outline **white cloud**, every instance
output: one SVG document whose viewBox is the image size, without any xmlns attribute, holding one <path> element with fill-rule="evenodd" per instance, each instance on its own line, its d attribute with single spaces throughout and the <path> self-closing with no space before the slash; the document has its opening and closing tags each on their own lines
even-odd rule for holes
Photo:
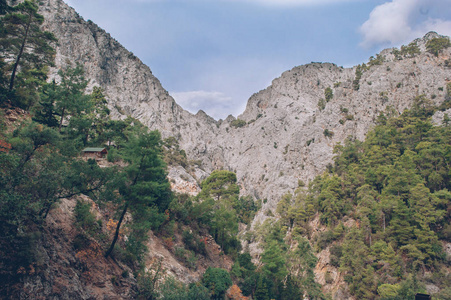
<svg viewBox="0 0 451 300">
<path fill-rule="evenodd" d="M 435 31 L 440 34 L 451 35 L 451 20 L 450 9 L 446 6 L 451 4 L 451 0 L 392 0 L 391 2 L 387 2 L 374 8 L 370 14 L 369 18 L 360 28 L 363 38 L 361 46 L 366 47 L 370 47 L 378 45 L 396 45 L 407 42 L 419 37 L 430 31 Z M 446 13 L 442 10 L 436 8 L 443 7 Z"/>
<path fill-rule="evenodd" d="M 228 96 L 223 93 L 214 91 L 212 92 L 200 90 L 201 91 L 175 92 L 170 92 L 171 96 L 175 99 L 177 103 L 190 112 L 195 114 L 201 109 L 207 113 L 207 114 L 216 119 L 224 119 L 231 113 L 236 114 L 236 106 L 233 102 L 231 97 Z"/>
</svg>

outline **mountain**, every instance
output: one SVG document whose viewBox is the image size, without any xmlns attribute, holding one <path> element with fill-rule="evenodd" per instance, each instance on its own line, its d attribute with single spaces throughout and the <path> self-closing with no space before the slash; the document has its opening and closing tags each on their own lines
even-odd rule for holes
<svg viewBox="0 0 451 300">
<path fill-rule="evenodd" d="M 216 168 L 236 171 L 242 193 L 266 200 L 262 212 L 274 208 L 281 195 L 296 188 L 300 180 L 306 183 L 325 170 L 332 161 L 334 145 L 345 140 L 349 136 L 362 140 L 369 129 L 373 126 L 378 115 L 389 107 L 400 113 L 409 107 L 416 96 L 423 94 L 437 104 L 443 101 L 446 91 L 445 86 L 451 79 L 451 70 L 446 62 L 451 57 L 449 48 L 437 57 L 426 51 L 427 41 L 440 35 L 431 32 L 411 43 L 419 47 L 421 53 L 415 54 L 408 53 L 408 47 L 401 53 L 396 49 L 385 49 L 362 68 L 360 80 L 356 78 L 357 67 L 343 68 L 331 63 L 313 63 L 296 67 L 284 73 L 267 88 L 255 94 L 249 99 L 246 110 L 237 118 L 245 122 L 238 122 L 231 115 L 225 120 L 216 121 L 201 111 L 194 115 L 181 108 L 162 86 L 151 70 L 107 33 L 92 22 L 83 20 L 76 12 L 61 0 L 44 0 L 41 10 L 46 19 L 44 28 L 54 33 L 58 39 L 56 69 L 66 66 L 68 62 L 76 62 L 84 66 L 90 86 L 99 85 L 104 89 L 115 118 L 135 117 L 152 129 L 159 129 L 164 137 L 175 136 L 190 160 L 202 162 L 193 174 L 199 181 Z M 320 109 L 318 102 L 325 97 L 326 89 L 331 89 L 332 97 L 324 102 L 324 109 Z M 258 219 L 264 217 L 260 212 Z"/>
<path fill-rule="evenodd" d="M 242 195 L 249 195 L 262 201 L 262 207 L 253 221 L 254 228 L 276 212 L 277 205 L 282 195 L 310 182 L 318 175 L 330 168 L 334 156 L 333 147 L 348 138 L 362 140 L 370 129 L 374 127 L 380 114 L 395 115 L 410 107 L 418 96 L 423 95 L 437 105 L 444 101 L 451 78 L 450 49 L 446 49 L 436 56 L 426 51 L 426 42 L 441 36 L 432 32 L 404 47 L 384 50 L 364 64 L 350 68 L 343 68 L 331 63 L 313 63 L 296 67 L 284 73 L 269 86 L 251 97 L 243 114 L 217 121 L 201 111 L 193 115 L 180 107 L 162 86 L 151 70 L 107 33 L 92 22 L 84 20 L 61 0 L 42 0 L 40 11 L 45 17 L 44 29 L 53 32 L 58 39 L 56 50 L 56 64 L 49 76 L 58 80 L 57 70 L 74 63 L 82 65 L 89 80 L 89 92 L 95 86 L 103 87 L 114 119 L 123 119 L 130 115 L 152 129 L 158 129 L 166 139 L 173 136 L 190 161 L 189 167 L 170 166 L 169 174 L 175 190 L 196 194 L 199 189 L 199 182 L 216 169 L 224 169 L 236 172 Z M 89 278 L 102 278 L 87 289 L 77 279 L 81 273 L 72 271 L 77 262 L 68 243 L 77 237 L 70 229 L 74 201 L 63 200 L 57 209 L 52 210 L 49 219 L 52 224 L 45 232 L 46 241 L 42 245 L 43 253 L 51 253 L 42 259 L 48 267 L 43 277 L 29 282 L 28 296 L 42 289 L 45 295 L 59 295 L 64 286 L 70 285 L 75 298 L 84 298 L 92 295 L 128 298 L 136 294 L 134 278 L 125 276 L 120 265 L 101 265 Z M 153 257 L 163 256 L 168 269 L 180 279 L 188 282 L 199 278 L 199 274 L 191 274 L 166 251 L 162 242 L 152 236 L 151 248 Z M 345 285 L 342 274 L 329 266 L 329 249 L 320 252 L 316 273 L 318 283 L 326 283 L 325 272 L 337 273 L 335 286 L 326 288 L 338 298 L 337 285 Z M 317 232 L 327 232 L 316 216 L 309 225 Z M 257 243 L 246 245 L 255 259 L 261 251 Z M 438 112 L 434 119 L 439 123 L 443 118 L 443 112 Z M 351 219 L 344 226 L 355 227 L 359 224 Z M 109 278 L 100 276 L 103 267 Z M 54 285 L 61 278 L 69 281 Z M 218 251 L 216 263 L 220 266 Z"/>
</svg>

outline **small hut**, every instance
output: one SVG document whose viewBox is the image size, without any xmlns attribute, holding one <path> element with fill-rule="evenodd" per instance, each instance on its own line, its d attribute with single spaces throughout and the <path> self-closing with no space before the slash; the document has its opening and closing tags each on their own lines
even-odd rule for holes
<svg viewBox="0 0 451 300">
<path fill-rule="evenodd" d="M 82 150 L 83 154 L 83 157 L 90 158 L 94 158 L 92 159 L 99 158 L 105 158 L 108 153 L 108 152 L 106 148 L 96 147 L 89 147 Z"/>
</svg>

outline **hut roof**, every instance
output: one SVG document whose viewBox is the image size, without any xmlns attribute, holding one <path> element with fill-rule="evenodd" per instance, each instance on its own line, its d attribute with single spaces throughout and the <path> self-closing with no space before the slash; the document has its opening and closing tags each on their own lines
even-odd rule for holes
<svg viewBox="0 0 451 300">
<path fill-rule="evenodd" d="M 102 147 L 104 148 L 96 147 L 88 147 L 86 148 L 81 151 L 86 152 L 103 152 L 105 151 L 106 153 L 106 148 Z"/>
</svg>

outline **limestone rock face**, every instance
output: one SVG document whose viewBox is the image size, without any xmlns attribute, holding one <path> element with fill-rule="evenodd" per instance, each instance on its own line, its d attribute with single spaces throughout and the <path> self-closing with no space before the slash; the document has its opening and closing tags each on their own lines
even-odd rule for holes
<svg viewBox="0 0 451 300">
<path fill-rule="evenodd" d="M 90 80 L 89 89 L 97 85 L 104 89 L 113 118 L 123 118 L 131 116 L 140 120 L 151 129 L 159 129 L 163 137 L 176 136 L 191 157 L 204 157 L 207 150 L 207 142 L 214 139 L 217 134 L 216 121 L 202 112 L 194 115 L 182 109 L 161 85 L 159 81 L 152 73 L 148 66 L 144 65 L 138 58 L 128 51 L 106 32 L 90 21 L 84 21 L 75 11 L 61 0 L 46 0 L 41 2 L 40 13 L 44 15 L 45 19 L 44 29 L 53 32 L 58 39 L 56 50 L 56 65 L 49 76 L 58 79 L 57 70 L 76 63 L 83 65 L 85 72 L 85 77 Z M 204 161 L 209 166 L 210 161 Z M 214 153 L 208 157 L 215 157 Z"/>
<path fill-rule="evenodd" d="M 281 195 L 298 187 L 301 181 L 307 183 L 326 169 L 333 160 L 333 147 L 339 142 L 344 143 L 348 137 L 363 140 L 366 134 L 376 123 L 378 115 L 382 112 L 396 114 L 411 106 L 417 96 L 424 95 L 435 104 L 443 103 L 447 92 L 447 85 L 451 82 L 450 49 L 445 50 L 437 57 L 427 52 L 425 46 L 428 40 L 439 36 L 435 33 L 429 33 L 422 38 L 414 41 L 422 52 L 412 57 L 392 54 L 393 49 L 383 50 L 379 58 L 363 67 L 360 79 L 356 76 L 357 67 L 343 68 L 331 63 L 313 63 L 297 67 L 285 72 L 267 88 L 255 94 L 249 99 L 246 110 L 237 118 L 246 122 L 243 126 L 231 116 L 224 120 L 216 121 L 202 111 L 192 114 L 181 108 L 161 85 L 150 69 L 103 30 L 93 23 L 84 21 L 76 12 L 61 0 L 41 0 L 41 12 L 45 17 L 44 28 L 54 33 L 58 39 L 56 66 L 50 75 L 57 78 L 56 71 L 72 63 L 82 64 L 90 83 L 89 88 L 98 85 L 104 89 L 114 118 L 135 117 L 152 129 L 159 129 L 164 138 L 174 136 L 187 154 L 189 160 L 201 161 L 200 165 L 189 172 L 180 167 L 171 168 L 169 175 L 175 190 L 195 194 L 200 190 L 196 184 L 215 169 L 226 169 L 236 172 L 242 193 L 267 200 L 253 222 L 263 221 L 266 210 L 274 210 Z M 439 112 L 433 119 L 438 125 L 442 120 L 447 112 Z M 325 89 L 331 89 L 333 96 L 326 100 Z M 338 290 L 335 298 L 339 300 L 345 291 Z M 257 253 L 258 248 L 250 244 L 250 252 Z M 339 282 L 340 277 L 337 273 L 334 277 Z"/>
<path fill-rule="evenodd" d="M 99 85 L 105 90 L 110 108 L 115 118 L 130 116 L 137 118 L 152 129 L 159 129 L 164 137 L 175 136 L 191 160 L 202 160 L 202 171 L 198 169 L 195 173 L 202 179 L 215 169 L 227 169 L 236 172 L 242 194 L 249 194 L 261 199 L 267 199 L 262 211 L 275 208 L 279 198 L 285 192 L 293 191 L 301 180 L 306 183 L 324 170 L 332 161 L 334 144 L 345 141 L 347 137 L 363 139 L 367 131 L 374 125 L 378 115 L 389 108 L 398 113 L 411 106 L 416 96 L 423 94 L 436 103 L 443 102 L 446 92 L 446 84 L 451 80 L 451 68 L 444 62 L 450 58 L 450 49 L 436 57 L 426 51 L 425 42 L 439 35 L 432 32 L 414 41 L 422 52 L 414 57 L 394 56 L 391 49 L 382 51 L 380 64 L 370 63 L 364 68 L 356 90 L 353 83 L 356 78 L 356 68 L 343 68 L 330 63 L 313 63 L 296 67 L 284 73 L 267 88 L 255 94 L 249 99 L 246 109 L 238 118 L 246 121 L 246 126 L 233 127 L 235 118 L 230 116 L 225 120 L 216 121 L 202 111 L 194 115 L 182 109 L 161 85 L 150 69 L 103 30 L 90 21 L 86 22 L 71 8 L 61 0 L 45 0 L 40 10 L 46 20 L 44 27 L 55 34 L 58 39 L 55 74 L 57 69 L 65 67 L 69 62 L 82 64 L 90 81 L 90 86 Z M 321 110 L 318 104 L 321 99 L 325 99 L 326 88 L 332 89 L 333 95 Z M 262 214 L 258 214 L 257 219 L 263 218 Z"/>
</svg>

